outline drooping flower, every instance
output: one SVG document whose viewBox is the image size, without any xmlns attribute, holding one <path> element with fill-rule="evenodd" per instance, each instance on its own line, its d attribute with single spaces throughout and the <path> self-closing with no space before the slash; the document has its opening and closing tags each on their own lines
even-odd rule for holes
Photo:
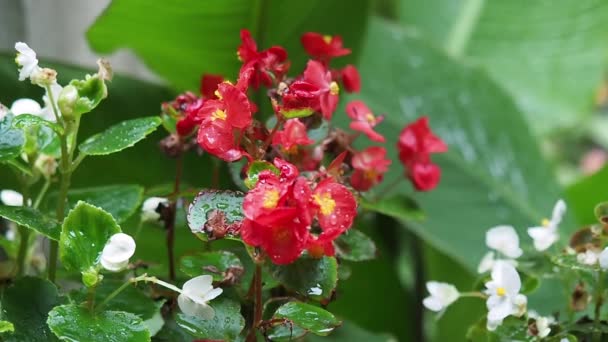
<svg viewBox="0 0 608 342">
<path fill-rule="evenodd" d="M 15 61 L 19 67 L 20 65 L 19 74 L 19 81 L 23 81 L 39 71 L 38 60 L 35 51 L 30 48 L 26 43 L 20 42 L 15 43 L 15 48 L 17 51 L 17 56 Z"/>
<path fill-rule="evenodd" d="M 511 226 L 501 225 L 503 226 L 497 226 L 490 229 L 486 232 L 486 245 L 490 248 L 495 250 L 501 253 L 508 258 L 515 259 L 521 256 L 523 252 L 519 245 L 519 239 L 515 229 Z"/>
<path fill-rule="evenodd" d="M 353 120 L 350 124 L 351 129 L 364 133 L 371 140 L 377 142 L 385 142 L 385 138 L 373 129 L 376 125 L 383 121 L 384 117 L 382 116 L 375 116 L 370 109 L 366 106 L 364 102 L 359 100 L 355 100 L 348 103 L 346 107 L 346 111 L 349 117 Z"/>
<path fill-rule="evenodd" d="M 270 88 L 275 81 L 280 82 L 289 69 L 290 63 L 287 59 L 287 52 L 283 47 L 277 46 L 270 47 L 269 49 L 259 52 L 256 44 L 249 31 L 245 29 L 241 31 L 241 40 L 242 42 L 237 51 L 238 58 L 244 63 L 241 70 L 245 69 L 252 68 L 251 73 L 247 79 L 249 84 L 256 89 L 262 84 Z"/>
<path fill-rule="evenodd" d="M 315 142 L 308 137 L 306 127 L 299 119 L 295 118 L 286 121 L 282 130 L 275 133 L 272 142 L 273 145 L 280 145 L 285 152 L 290 153 L 297 152 L 297 147 L 313 144 Z"/>
<path fill-rule="evenodd" d="M 496 262 L 491 273 L 491 280 L 485 284 L 486 289 L 485 292 L 488 296 L 486 303 L 488 310 L 487 320 L 488 330 L 494 330 L 507 316 L 511 315 L 518 316 L 524 314 L 527 301 L 527 298 L 519 293 L 521 286 L 521 280 L 515 268 L 507 262 Z"/>
<path fill-rule="evenodd" d="M 439 312 L 444 310 L 459 298 L 460 294 L 454 285 L 440 282 L 431 281 L 426 283 L 426 287 L 430 295 L 423 300 L 423 305 L 428 309 L 432 311 Z"/>
<path fill-rule="evenodd" d="M 155 222 L 159 220 L 161 216 L 157 211 L 158 207 L 162 204 L 165 205 L 169 202 L 167 198 L 157 197 L 150 197 L 143 202 L 141 214 L 141 220 L 144 222 Z"/>
<path fill-rule="evenodd" d="M 125 268 L 128 264 L 129 260 L 134 254 L 136 246 L 135 242 L 131 236 L 123 233 L 118 233 L 111 236 L 107 242 L 102 252 L 100 259 L 101 265 L 108 271 L 116 272 Z"/>
<path fill-rule="evenodd" d="M 326 236 L 330 239 L 334 239 L 351 227 L 357 212 L 357 203 L 352 193 L 343 185 L 331 178 L 327 178 L 319 183 L 312 192 L 312 207 L 322 231 L 322 235 Z"/>
<path fill-rule="evenodd" d="M 8 206 L 22 206 L 23 204 L 23 196 L 19 193 L 13 190 L 1 190 L 0 193 L 0 199 L 2 203 Z"/>
<path fill-rule="evenodd" d="M 308 61 L 302 79 L 292 83 L 289 88 L 289 94 L 293 94 L 294 99 L 290 100 L 304 106 L 310 106 L 321 112 L 326 120 L 330 120 L 336 108 L 339 98 L 339 85 L 332 79 L 331 72 L 327 70 L 320 62 L 313 60 Z"/>
<path fill-rule="evenodd" d="M 187 315 L 200 317 L 209 320 L 214 318 L 215 312 L 213 308 L 207 304 L 208 302 L 219 296 L 223 292 L 223 288 L 213 288 L 212 282 L 213 278 L 211 275 L 203 275 L 191 279 L 185 282 L 177 299 L 180 310 Z"/>
<path fill-rule="evenodd" d="M 351 160 L 351 163 L 354 170 L 351 176 L 351 185 L 357 190 L 362 191 L 366 191 L 379 183 L 383 180 L 383 176 L 391 163 L 391 160 L 386 159 L 386 151 L 385 147 L 371 146 L 360 152 L 354 154 Z"/>
<path fill-rule="evenodd" d="M 551 219 L 544 219 L 541 226 L 539 226 L 528 228 L 528 233 L 533 240 L 535 249 L 539 251 L 543 251 L 547 249 L 559 239 L 558 226 L 566 210 L 566 205 L 564 201 L 560 199 L 554 206 Z"/>
<path fill-rule="evenodd" d="M 349 64 L 343 68 L 340 72 L 342 83 L 346 91 L 350 93 L 359 93 L 361 86 L 361 82 L 359 73 L 357 69 L 354 65 Z"/>
<path fill-rule="evenodd" d="M 315 32 L 307 32 L 301 36 L 301 42 L 304 48 L 309 55 L 326 63 L 328 63 L 333 58 L 350 54 L 351 50 L 343 47 L 342 37 L 338 36 L 323 35 Z"/>
</svg>

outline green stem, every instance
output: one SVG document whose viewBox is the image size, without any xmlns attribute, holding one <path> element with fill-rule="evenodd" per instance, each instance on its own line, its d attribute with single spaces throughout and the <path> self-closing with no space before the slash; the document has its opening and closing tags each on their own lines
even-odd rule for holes
<svg viewBox="0 0 608 342">
<path fill-rule="evenodd" d="M 596 288 L 595 302 L 594 315 L 594 330 L 592 340 L 595 342 L 599 342 L 602 338 L 602 334 L 600 324 L 600 319 L 601 307 L 603 303 L 604 281 L 604 273 L 600 270 L 598 273 Z"/>
<path fill-rule="evenodd" d="M 47 92 L 48 97 L 56 120 L 58 124 L 63 124 L 61 116 L 59 115 L 59 111 L 56 103 L 55 103 L 51 87 L 52 86 L 48 85 L 45 88 Z"/>
<path fill-rule="evenodd" d="M 35 201 L 33 205 L 33 208 L 36 209 L 38 208 L 42 200 L 46 194 L 50 186 L 51 180 L 50 178 L 46 178 L 44 183 L 40 191 L 37 196 Z"/>
<path fill-rule="evenodd" d="M 487 295 L 484 294 L 480 292 L 461 292 L 459 295 L 460 298 L 464 298 L 469 297 L 476 298 L 487 299 Z"/>
</svg>

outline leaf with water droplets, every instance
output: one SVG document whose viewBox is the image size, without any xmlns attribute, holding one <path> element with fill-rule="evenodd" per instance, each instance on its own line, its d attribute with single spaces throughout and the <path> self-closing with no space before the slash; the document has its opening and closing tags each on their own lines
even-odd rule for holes
<svg viewBox="0 0 608 342">
<path fill-rule="evenodd" d="M 300 294 L 319 301 L 327 300 L 333 292 L 337 284 L 338 274 L 337 267 L 337 260 L 333 257 L 323 257 L 318 259 L 307 257 L 302 257 L 292 263 L 287 265 L 276 265 L 272 264 L 268 265 L 271 275 L 278 281 L 288 288 Z"/>
<path fill-rule="evenodd" d="M 278 308 L 273 317 L 273 319 L 285 319 L 294 324 L 316 335 L 325 336 L 332 332 L 337 327 L 342 323 L 331 313 L 319 307 L 300 302 L 289 302 Z"/>
<path fill-rule="evenodd" d="M 20 129 L 16 129 L 12 127 L 13 114 L 8 114 L 4 116 L 4 118 L 0 119 L 0 161 L 5 161 L 10 160 L 16 157 L 20 154 L 22 148 L 25 142 L 25 138 L 24 134 Z"/>
<path fill-rule="evenodd" d="M 190 206 L 187 217 L 188 224 L 193 233 L 203 240 L 211 240 L 221 238 L 233 238 L 236 232 L 237 232 L 244 217 L 242 210 L 243 194 L 239 192 L 213 190 L 205 189 L 198 194 Z"/>
<path fill-rule="evenodd" d="M 203 319 L 198 317 L 185 315 L 184 313 L 179 313 L 176 318 L 177 324 L 194 336 L 200 339 L 219 340 L 223 340 L 232 341 L 236 340 L 245 325 L 245 320 L 240 312 L 241 308 L 239 303 L 231 299 L 224 297 L 220 297 L 208 304 L 213 307 L 215 314 L 214 318 L 210 320 Z"/>
<path fill-rule="evenodd" d="M 243 265 L 238 257 L 233 253 L 226 251 L 215 251 L 213 252 L 203 252 L 192 255 L 187 255 L 181 258 L 180 263 L 180 268 L 182 272 L 191 277 L 194 277 L 207 274 L 212 276 L 215 281 L 223 281 L 229 275 L 240 276 L 244 271 Z"/>
<path fill-rule="evenodd" d="M 363 261 L 375 259 L 377 252 L 375 243 L 369 237 L 359 230 L 354 229 L 350 229 L 342 234 L 334 243 L 336 250 L 337 256 L 342 259 L 352 261 Z"/>
<path fill-rule="evenodd" d="M 105 311 L 97 312 L 93 314 L 85 308 L 77 305 L 70 304 L 55 307 L 49 314 L 47 323 L 54 334 L 62 340 L 73 341 L 95 341 L 118 342 L 141 342 L 150 341 L 150 334 L 142 319 L 135 315 L 127 312 L 117 311 Z"/>
<path fill-rule="evenodd" d="M 63 134 L 63 128 L 58 124 L 44 119 L 39 116 L 30 114 L 23 114 L 18 116 L 13 119 L 13 126 L 23 129 L 24 128 L 28 128 L 34 126 L 38 126 L 43 125 L 51 129 L 56 133 L 60 135 Z"/>
<path fill-rule="evenodd" d="M 278 168 L 272 164 L 268 162 L 264 161 L 253 161 L 249 166 L 247 172 L 247 179 L 244 180 L 244 184 L 250 189 L 254 188 L 256 186 L 259 176 L 262 171 L 269 171 L 273 173 L 279 177 L 280 172 Z"/>
<path fill-rule="evenodd" d="M 106 155 L 120 151 L 133 146 L 155 130 L 161 123 L 160 117 L 145 117 L 124 121 L 119 123 L 98 134 L 92 136 L 79 145 L 79 150 L 86 155 Z"/>
<path fill-rule="evenodd" d="M 14 222 L 18 224 L 34 230 L 53 240 L 57 241 L 59 240 L 61 228 L 57 221 L 47 216 L 35 209 L 27 207 L 11 206 L 0 205 L 0 216 L 6 219 Z"/>
<path fill-rule="evenodd" d="M 77 270 L 83 272 L 98 264 L 98 259 L 105 245 L 110 237 L 115 234 L 121 232 L 120 228 L 112 216 L 112 215 L 102 209 L 89 204 L 85 202 L 80 201 L 76 205 L 69 213 L 63 223 L 59 243 L 60 248 L 59 252 L 62 263 L 69 270 Z"/>
</svg>

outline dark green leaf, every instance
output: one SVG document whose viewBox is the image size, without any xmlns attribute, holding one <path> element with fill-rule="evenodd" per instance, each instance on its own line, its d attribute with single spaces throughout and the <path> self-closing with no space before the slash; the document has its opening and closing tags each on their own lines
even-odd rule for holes
<svg viewBox="0 0 608 342">
<path fill-rule="evenodd" d="M 68 270 L 77 270 L 83 272 L 98 264 L 98 260 L 105 245 L 111 236 L 122 231 L 111 215 L 100 208 L 91 205 L 81 201 L 69 213 L 63 222 L 60 240 L 60 257 L 63 264 Z"/>
<path fill-rule="evenodd" d="M 86 155 L 105 155 L 112 154 L 133 146 L 155 130 L 161 123 L 160 117 L 145 117 L 121 122 L 111 127 L 104 131 L 89 138 L 79 145 L 79 150 Z"/>
<path fill-rule="evenodd" d="M 321 300 L 329 298 L 337 285 L 337 263 L 335 258 L 331 257 L 325 257 L 317 259 L 306 257 L 302 257 L 291 264 L 287 265 L 278 265 L 270 264 L 269 268 L 272 276 L 288 288 L 301 294 L 317 300 Z"/>
<path fill-rule="evenodd" d="M 141 342 L 150 341 L 150 334 L 141 318 L 135 315 L 126 312 L 116 311 L 105 311 L 97 312 L 93 316 L 86 308 L 75 305 L 64 305 L 55 307 L 49 314 L 48 324 L 53 333 L 62 340 L 75 341 L 96 341 L 119 342 Z"/>
<path fill-rule="evenodd" d="M 39 278 L 29 277 L 25 277 L 16 280 L 14 284 L 5 290 L 2 299 L 2 308 L 3 314 L 2 318 L 14 324 L 14 333 L 8 336 L 4 337 L 3 341 L 17 341 L 21 342 L 28 341 L 34 342 L 41 341 L 55 341 L 57 340 L 48 327 L 46 323 L 48 314 L 51 309 L 60 303 L 59 297 L 56 286 L 50 282 Z"/>
<path fill-rule="evenodd" d="M 146 295 L 140 290 L 134 286 L 129 286 L 122 291 L 104 306 L 102 310 L 111 311 L 124 311 L 136 315 L 145 321 L 153 317 L 157 311 L 156 304 L 151 298 Z M 109 279 L 105 279 L 95 288 L 95 302 L 99 303 L 120 286 L 124 284 L 124 281 Z M 85 302 L 88 298 L 88 290 L 84 288 L 79 291 L 71 295 L 71 299 L 76 302 Z"/>
<path fill-rule="evenodd" d="M 22 147 L 25 141 L 24 133 L 20 129 L 16 129 L 12 127 L 13 116 L 11 114 L 7 114 L 2 118 L 0 120 L 0 161 L 6 161 L 12 159 L 16 157 L 20 154 Z"/>
<path fill-rule="evenodd" d="M 278 308 L 273 318 L 282 319 L 286 319 L 292 322 L 296 325 L 316 335 L 325 336 L 332 332 L 337 327 L 342 323 L 331 313 L 319 307 L 300 302 L 289 302 Z"/>
<path fill-rule="evenodd" d="M 267 170 L 273 173 L 278 176 L 280 173 L 279 169 L 271 163 L 264 161 L 253 161 L 249 166 L 247 173 L 247 179 L 244 180 L 245 185 L 250 189 L 254 188 L 257 183 L 260 172 Z"/>
<path fill-rule="evenodd" d="M 240 274 L 243 270 L 243 265 L 238 257 L 233 253 L 226 251 L 218 251 L 216 252 L 204 252 L 193 255 L 188 255 L 181 258 L 180 263 L 180 268 L 182 272 L 191 277 L 194 277 L 207 274 L 213 276 L 214 281 L 223 281 L 228 271 L 232 272 L 236 271 Z"/>
<path fill-rule="evenodd" d="M 61 229 L 57 221 L 44 215 L 44 214 L 35 209 L 27 207 L 11 206 L 0 205 L 0 217 L 2 217 L 18 224 L 34 230 L 53 240 L 58 241 L 60 236 Z"/>
<path fill-rule="evenodd" d="M 30 114 L 23 114 L 18 116 L 13 119 L 13 126 L 20 128 L 25 128 L 33 126 L 38 126 L 42 125 L 52 129 L 55 133 L 59 134 L 63 134 L 63 128 L 56 123 L 48 121 L 44 119 L 39 116 Z"/>
<path fill-rule="evenodd" d="M 240 313 L 240 303 L 224 297 L 221 297 L 208 303 L 215 309 L 215 317 L 211 320 L 205 320 L 198 317 L 189 316 L 179 312 L 176 319 L 177 324 L 198 338 L 201 339 L 234 341 L 243 329 L 245 325 L 245 320 Z"/>
<path fill-rule="evenodd" d="M 306 341 L 311 342 L 352 342 L 356 341 L 375 342 L 396 342 L 397 339 L 389 335 L 368 331 L 360 327 L 349 321 L 344 321 L 342 325 L 338 327 L 327 337 L 320 337 L 312 335 L 307 336 Z"/>
<path fill-rule="evenodd" d="M 365 234 L 358 230 L 350 229 L 335 240 L 336 252 L 339 258 L 351 261 L 362 261 L 374 259 L 376 255 L 376 247 L 373 241 Z"/>
<path fill-rule="evenodd" d="M 604 167 L 604 168 L 592 175 L 570 186 L 566 190 L 566 197 L 569 210 L 573 211 L 579 222 L 583 224 L 589 224 L 597 222 L 594 209 L 598 203 L 608 200 L 608 167 Z"/>
<path fill-rule="evenodd" d="M 190 228 L 198 237 L 204 240 L 226 237 L 231 237 L 234 233 L 235 225 L 239 225 L 244 217 L 242 210 L 243 194 L 239 192 L 211 190 L 202 190 L 196 197 L 190 206 L 188 212 L 187 221 Z"/>
</svg>

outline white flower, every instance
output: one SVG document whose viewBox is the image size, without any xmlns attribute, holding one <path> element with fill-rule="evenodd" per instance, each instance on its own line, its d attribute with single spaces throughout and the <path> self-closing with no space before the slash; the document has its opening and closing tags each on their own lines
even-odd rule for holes
<svg viewBox="0 0 608 342">
<path fill-rule="evenodd" d="M 144 201 L 142 207 L 141 220 L 147 222 L 154 222 L 160 220 L 160 214 L 156 210 L 160 204 L 167 204 L 168 202 L 167 198 L 155 197 L 150 197 Z"/>
<path fill-rule="evenodd" d="M 497 251 L 509 258 L 515 259 L 522 255 L 523 252 L 519 246 L 519 239 L 515 229 L 511 226 L 502 225 L 504 226 L 497 226 L 490 229 L 486 232 L 486 244 L 488 247 Z"/>
<path fill-rule="evenodd" d="M 187 315 L 201 317 L 205 319 L 213 319 L 215 313 L 213 308 L 206 303 L 220 295 L 224 291 L 220 288 L 213 288 L 212 283 L 213 278 L 209 275 L 202 275 L 189 280 L 182 287 L 181 293 L 178 297 L 178 304 L 181 311 Z"/>
<path fill-rule="evenodd" d="M 113 272 L 119 271 L 125 268 L 128 264 L 129 258 L 133 256 L 136 246 L 135 242 L 131 236 L 123 233 L 117 233 L 110 237 L 103 250 L 101 256 L 101 265 L 106 269 Z"/>
<path fill-rule="evenodd" d="M 459 292 L 453 285 L 445 283 L 431 281 L 426 283 L 427 290 L 431 294 L 423 300 L 423 305 L 428 309 L 432 311 L 439 312 L 443 310 L 459 298 Z"/>
<path fill-rule="evenodd" d="M 22 81 L 30 77 L 35 73 L 39 71 L 38 62 L 35 51 L 31 49 L 28 45 L 22 42 L 18 42 L 15 44 L 15 48 L 18 52 L 15 61 L 21 68 L 19 70 L 19 80 Z"/>
<path fill-rule="evenodd" d="M 594 265 L 598 263 L 598 259 L 600 258 L 600 252 L 596 250 L 591 249 L 587 249 L 584 253 L 581 253 L 577 254 L 577 261 L 582 264 L 587 265 Z"/>
<path fill-rule="evenodd" d="M 538 332 L 537 336 L 541 338 L 548 336 L 551 330 L 549 326 L 552 324 L 552 317 L 538 317 L 535 322 L 536 322 L 536 325 Z"/>
<path fill-rule="evenodd" d="M 0 200 L 1 200 L 3 204 L 10 206 L 22 206 L 23 204 L 23 196 L 19 193 L 15 191 L 11 190 L 4 190 L 0 191 Z"/>
<path fill-rule="evenodd" d="M 481 274 L 490 271 L 494 266 L 496 262 L 506 262 L 510 264 L 514 267 L 518 265 L 517 261 L 512 259 L 499 259 L 495 258 L 495 252 L 491 251 L 488 251 L 481 260 L 477 271 Z"/>
<path fill-rule="evenodd" d="M 599 263 L 601 268 L 605 270 L 608 269 L 608 247 L 607 247 L 600 253 L 599 258 Z"/>
<path fill-rule="evenodd" d="M 11 106 L 10 111 L 16 116 L 20 115 L 25 114 L 39 115 L 42 111 L 41 107 L 39 103 L 31 99 L 27 98 L 23 98 L 15 100 Z"/>
<path fill-rule="evenodd" d="M 566 205 L 564 201 L 560 199 L 554 206 L 551 219 L 544 219 L 541 226 L 539 226 L 528 228 L 528 234 L 534 241 L 534 247 L 539 251 L 543 251 L 547 249 L 557 241 L 559 237 L 557 230 L 559 224 L 566 210 Z"/>
<path fill-rule="evenodd" d="M 488 330 L 494 330 L 509 315 L 522 315 L 525 311 L 527 300 L 525 296 L 519 294 L 521 287 L 521 280 L 515 268 L 510 264 L 506 262 L 496 262 L 491 273 L 491 280 L 485 284 L 486 288 L 485 293 L 489 296 L 486 303 L 488 310 L 487 320 L 488 324 Z"/>
</svg>

